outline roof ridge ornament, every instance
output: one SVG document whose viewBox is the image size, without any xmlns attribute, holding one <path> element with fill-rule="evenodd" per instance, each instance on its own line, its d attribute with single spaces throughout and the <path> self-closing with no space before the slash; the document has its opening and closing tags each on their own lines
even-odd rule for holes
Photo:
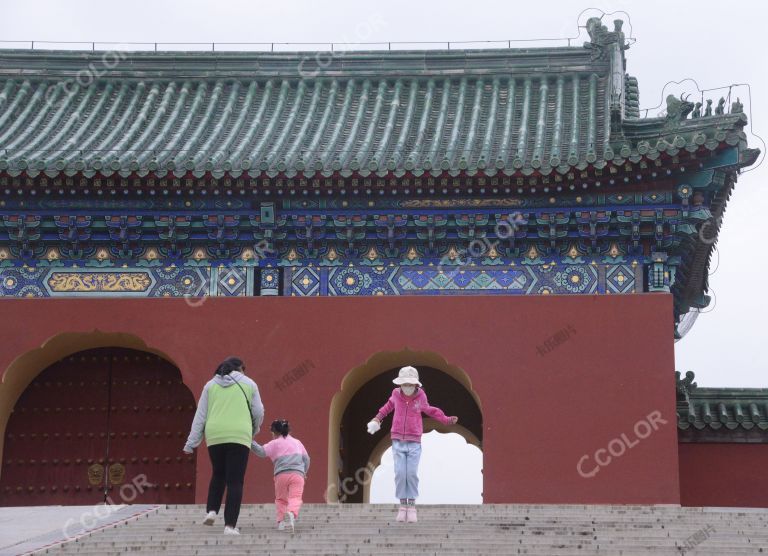
<svg viewBox="0 0 768 556">
<path fill-rule="evenodd" d="M 619 19 L 614 20 L 614 29 L 611 33 L 603 23 L 600 17 L 592 17 L 587 20 L 586 27 L 588 33 L 590 37 L 590 41 L 584 43 L 584 47 L 593 51 L 592 58 L 597 59 L 604 57 L 608 51 L 607 47 L 616 44 L 622 51 L 628 49 L 629 45 L 622 30 L 623 24 L 623 20 Z"/>
<path fill-rule="evenodd" d="M 689 396 L 697 387 L 697 383 L 694 382 L 695 374 L 692 370 L 685 373 L 685 378 L 681 378 L 681 371 L 675 371 L 676 390 L 678 399 L 689 402 Z"/>
<path fill-rule="evenodd" d="M 666 99 L 667 110 L 666 111 L 666 118 L 668 123 L 676 123 L 681 121 L 687 119 L 688 115 L 695 110 L 695 106 L 693 102 L 689 101 L 681 95 L 679 99 L 670 93 Z"/>
<path fill-rule="evenodd" d="M 624 23 L 621 19 L 614 19 L 614 29 L 611 33 L 603 23 L 601 17 L 592 17 L 587 20 L 586 28 L 591 40 L 584 43 L 584 47 L 590 51 L 591 61 L 606 60 L 610 63 L 610 134 L 611 140 L 623 140 L 622 122 L 625 116 L 625 94 L 626 62 L 624 52 L 629 46 L 622 28 Z"/>
</svg>

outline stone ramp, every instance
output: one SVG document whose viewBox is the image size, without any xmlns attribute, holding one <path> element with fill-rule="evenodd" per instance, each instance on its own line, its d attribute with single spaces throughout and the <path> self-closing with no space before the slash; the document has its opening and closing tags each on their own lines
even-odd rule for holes
<svg viewBox="0 0 768 556">
<path fill-rule="evenodd" d="M 768 553 L 768 509 L 684 508 L 668 506 L 481 505 L 419 506 L 419 522 L 415 524 L 394 522 L 396 507 L 391 505 L 311 505 L 304 506 L 294 534 L 275 529 L 272 505 L 245 505 L 239 521 L 241 536 L 224 536 L 222 520 L 212 527 L 200 525 L 205 512 L 203 506 L 167 506 L 132 520 L 99 530 L 61 546 L 47 548 L 42 552 L 54 554 L 115 555 L 128 553 L 174 555 L 242 554 L 305 555 L 368 554 L 372 555 L 521 554 L 554 556 L 579 554 L 656 555 L 695 554 L 719 556 Z"/>
<path fill-rule="evenodd" d="M 86 536 L 101 529 L 114 526 L 158 510 L 165 506 L 153 505 L 99 505 L 89 506 L 0 507 L 0 556 L 10 556 L 22 554 L 31 554 L 52 546 L 58 546 L 66 542 Z"/>
</svg>

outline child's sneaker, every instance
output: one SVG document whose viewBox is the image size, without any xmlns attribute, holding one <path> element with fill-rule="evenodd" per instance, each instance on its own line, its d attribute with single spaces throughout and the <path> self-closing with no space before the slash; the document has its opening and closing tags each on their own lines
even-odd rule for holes
<svg viewBox="0 0 768 556">
<path fill-rule="evenodd" d="M 413 523 L 417 522 L 417 512 L 415 506 L 409 506 L 406 510 L 407 515 L 405 520 L 409 523 Z"/>
<path fill-rule="evenodd" d="M 225 526 L 224 533 L 226 535 L 240 535 L 239 529 L 235 527 L 227 526 Z"/>
<path fill-rule="evenodd" d="M 214 524 L 217 514 L 213 511 L 209 511 L 203 521 L 203 524 L 208 526 L 212 526 Z"/>
<path fill-rule="evenodd" d="M 293 512 L 288 512 L 287 511 L 286 516 L 285 518 L 288 522 L 286 526 L 285 525 L 286 530 L 290 530 L 291 533 L 295 532 L 295 518 Z"/>
<path fill-rule="evenodd" d="M 396 517 L 396 521 L 399 522 L 404 522 L 406 521 L 407 513 L 407 507 L 405 506 L 400 506 Z"/>
</svg>

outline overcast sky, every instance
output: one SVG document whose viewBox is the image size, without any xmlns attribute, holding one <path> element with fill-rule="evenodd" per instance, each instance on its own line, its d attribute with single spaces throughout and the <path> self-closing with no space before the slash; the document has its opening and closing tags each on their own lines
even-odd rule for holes
<svg viewBox="0 0 768 556">
<path fill-rule="evenodd" d="M 746 86 L 733 89 L 733 96 L 740 96 L 755 134 L 768 133 L 765 23 L 768 10 L 763 2 L 675 2 L 657 0 L 589 2 L 594 8 L 579 16 L 586 3 L 541 0 L 527 3 L 508 0 L 406 0 L 367 1 L 359 0 L 202 1 L 132 0 L 123 2 L 70 0 L 64 1 L 0 0 L 0 39 L 30 41 L 263 42 L 468 41 L 573 37 L 582 34 L 573 44 L 581 44 L 587 35 L 576 27 L 592 15 L 624 11 L 625 32 L 638 40 L 628 51 L 628 72 L 639 79 L 641 105 L 655 115 L 665 94 L 685 91 L 699 97 L 697 90 L 748 82 L 751 86 L 751 104 Z M 765 314 L 768 308 L 768 295 L 762 282 L 768 271 L 764 240 L 766 164 L 742 175 L 727 208 L 710 281 L 716 303 L 710 312 L 701 315 L 690 333 L 676 345 L 676 366 L 681 371 L 694 370 L 699 386 L 768 387 Z M 750 145 L 764 149 L 758 138 L 750 134 Z M 685 83 L 665 88 L 666 82 L 696 79 Z M 709 93 L 715 101 L 728 90 Z M 614 16 L 603 19 L 610 28 Z"/>
</svg>

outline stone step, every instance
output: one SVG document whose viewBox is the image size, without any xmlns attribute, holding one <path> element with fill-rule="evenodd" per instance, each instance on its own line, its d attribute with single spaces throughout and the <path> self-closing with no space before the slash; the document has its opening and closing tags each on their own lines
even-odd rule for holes
<svg viewBox="0 0 768 556">
<path fill-rule="evenodd" d="M 222 554 L 272 554 L 276 555 L 367 554 L 381 556 L 409 554 L 522 554 L 554 556 L 580 554 L 680 554 L 688 541 L 707 534 L 696 547 L 688 552 L 721 556 L 768 553 L 768 510 L 738 510 L 687 508 L 668 506 L 558 506 L 535 505 L 419 506 L 419 522 L 415 524 L 395 523 L 396 505 L 304 505 L 295 534 L 275 530 L 273 505 L 244 505 L 240 517 L 241 536 L 224 536 L 222 517 L 214 528 L 201 525 L 205 507 L 197 505 L 164 507 L 131 521 L 110 526 L 67 544 L 47 549 L 50 554 L 106 555 L 113 554 L 161 554 L 165 556 Z"/>
<path fill-rule="evenodd" d="M 408 527 L 408 534 L 416 538 L 423 536 L 436 537 L 434 536 L 452 537 L 458 534 L 490 534 L 515 535 L 524 537 L 554 535 L 577 538 L 604 538 L 608 535 L 613 536 L 619 534 L 624 538 L 678 538 L 682 535 L 694 534 L 703 528 L 641 529 L 610 528 L 606 530 L 583 530 L 559 527 L 543 528 L 508 529 L 476 527 L 458 527 L 444 528 L 423 524 L 393 524 L 389 527 Z M 208 538 L 212 534 L 218 534 L 223 527 L 213 527 L 210 533 L 171 527 L 160 530 L 142 531 L 132 531 L 116 534 L 111 534 L 109 538 L 119 538 L 127 542 L 132 539 L 141 540 L 158 540 L 167 538 L 175 533 L 197 538 Z M 388 533 L 381 528 L 320 528 L 299 523 L 296 530 L 317 538 L 327 536 L 333 538 L 342 530 L 348 537 L 364 537 Z M 737 528 L 714 530 L 718 535 L 740 537 L 748 534 L 755 538 L 768 539 L 768 534 L 763 531 L 742 527 Z M 257 528 L 241 523 L 240 529 L 258 537 L 270 534 L 274 527 Z"/>
<path fill-rule="evenodd" d="M 766 520 L 752 519 L 746 516 L 740 519 L 712 519 L 699 517 L 683 520 L 655 520 L 623 519 L 619 520 L 606 518 L 600 519 L 586 519 L 576 516 L 571 517 L 529 518 L 514 516 L 500 518 L 494 517 L 480 517 L 469 519 L 457 519 L 450 516 L 435 516 L 421 509 L 418 513 L 420 521 L 433 523 L 460 524 L 471 524 L 480 523 L 493 524 L 498 526 L 511 525 L 539 525 L 544 526 L 559 523 L 589 526 L 607 524 L 630 526 L 662 527 L 667 526 L 684 526 L 703 522 L 710 523 L 717 522 L 727 524 L 750 523 L 768 523 Z M 299 516 L 301 520 L 321 524 L 349 523 L 366 524 L 383 524 L 394 522 L 395 512 L 388 513 L 377 516 L 349 516 L 333 517 L 319 516 L 303 513 Z M 250 523 L 266 523 L 273 522 L 276 518 L 271 514 L 263 514 L 253 516 L 241 515 L 238 521 Z M 202 522 L 203 517 L 202 513 L 192 517 L 162 521 L 163 524 L 172 523 L 183 525 L 191 525 Z M 223 521 L 223 516 L 219 516 L 216 521 Z"/>
<path fill-rule="evenodd" d="M 414 533 L 415 525 L 398 524 L 397 529 L 388 532 L 378 531 L 354 533 L 347 533 L 341 529 L 320 533 L 299 527 L 294 534 L 320 542 L 325 540 L 338 541 L 338 534 L 344 533 L 344 539 L 364 540 L 369 539 L 407 538 L 413 541 L 429 540 L 435 542 L 440 542 L 462 538 L 517 539 L 528 542 L 537 542 L 536 539 L 557 539 L 561 542 L 611 542 L 617 538 L 630 541 L 662 542 L 683 540 L 693 535 L 681 536 L 675 531 L 668 535 L 657 535 L 627 534 L 623 531 L 605 532 L 595 535 L 572 534 L 558 531 L 525 533 L 509 532 L 497 532 L 477 530 L 456 531 L 452 534 L 437 529 L 419 534 Z M 156 544 L 191 543 L 215 543 L 222 534 L 224 528 L 216 528 L 205 534 L 183 531 L 169 532 L 164 535 L 159 534 L 142 536 L 109 535 L 109 531 L 102 531 L 98 538 L 93 538 L 92 543 Z M 708 536 L 712 539 L 727 539 L 735 541 L 746 539 L 755 542 L 768 540 L 768 535 L 762 532 L 749 531 L 744 533 L 716 531 Z M 267 533 L 255 531 L 247 527 L 241 527 L 240 532 L 249 538 L 269 542 L 275 539 L 283 539 L 284 532 L 275 529 Z"/>
<path fill-rule="evenodd" d="M 635 556 L 639 554 L 660 555 L 678 555 L 684 552 L 677 549 L 662 549 L 638 547 L 632 547 L 619 550 L 610 548 L 581 549 L 575 552 L 573 548 L 561 549 L 554 548 L 534 549 L 511 549 L 507 547 L 503 547 L 486 552 L 475 549 L 462 550 L 444 549 L 436 550 L 419 550 L 420 555 L 429 555 L 468 554 L 477 556 L 507 554 L 525 554 L 539 556 L 573 556 L 574 554 L 603 556 L 607 554 L 614 556 L 626 555 Z M 276 552 L 272 551 L 268 554 L 276 555 L 337 556 L 341 554 L 356 554 L 378 556 L 413 554 L 409 551 L 373 549 L 369 551 L 356 548 L 348 550 L 334 548 L 327 551 L 315 548 L 306 548 L 299 550 L 284 551 Z M 720 549 L 707 550 L 696 547 L 694 553 L 698 556 L 729 556 L 752 555 L 758 554 L 754 548 L 724 551 Z M 163 556 L 184 556 L 197 555 L 201 556 L 222 554 L 221 549 L 190 551 L 186 550 L 163 552 Z M 250 547 L 246 549 L 228 550 L 227 555 L 265 554 L 264 548 L 259 548 Z M 108 551 L 81 552 L 77 554 L 85 554 L 115 556 L 126 554 L 123 550 Z"/>
<path fill-rule="evenodd" d="M 646 527 L 639 525 L 604 523 L 598 525 L 582 526 L 567 524 L 538 525 L 534 524 L 519 525 L 515 524 L 464 524 L 446 525 L 433 521 L 420 520 L 418 524 L 406 525 L 416 530 L 443 531 L 447 534 L 468 531 L 531 534 L 539 534 L 551 532 L 574 535 L 598 535 L 606 529 L 621 532 L 625 535 L 634 534 L 645 537 L 658 535 L 665 536 L 687 532 L 693 533 L 712 524 L 701 523 L 675 527 Z M 395 522 L 381 522 L 374 524 L 348 522 L 335 524 L 334 526 L 310 523 L 306 520 L 300 520 L 296 523 L 298 528 L 320 534 L 342 530 L 352 534 L 381 534 L 386 527 L 406 526 Z M 192 527 L 202 527 L 198 524 L 185 524 L 169 523 L 157 528 L 150 528 L 134 533 L 135 529 L 128 533 L 143 537 L 155 535 L 165 536 L 169 531 L 182 531 Z M 747 531 L 755 532 L 756 529 L 765 528 L 764 524 L 755 523 L 751 524 L 741 522 L 728 525 L 719 524 L 714 530 L 720 532 L 727 530 L 741 534 Z M 254 535 L 272 530 L 275 526 L 273 521 L 254 524 L 245 520 L 240 520 L 239 527 L 251 531 Z M 223 523 L 212 526 L 216 530 L 223 527 Z"/>
<path fill-rule="evenodd" d="M 768 510 L 757 508 L 711 508 L 664 506 L 619 506 L 541 505 L 490 505 L 417 505 L 417 508 L 427 508 L 433 511 L 451 514 L 461 513 L 475 515 L 494 513 L 538 513 L 536 512 L 573 514 L 574 512 L 585 511 L 592 515 L 598 515 L 602 513 L 638 515 L 662 515 L 666 514 L 677 515 L 700 514 L 752 514 L 766 516 Z M 351 504 L 304 504 L 305 511 L 324 513 L 376 514 L 398 508 L 398 504 L 377 504 L 373 505 Z M 166 506 L 166 510 L 173 510 L 174 515 L 182 515 L 199 511 L 204 509 L 204 505 L 182 505 L 180 506 Z M 242 512 L 255 512 L 274 509 L 274 504 L 257 504 L 243 507 Z"/>
<path fill-rule="evenodd" d="M 481 541 L 477 539 L 457 539 L 441 542 L 403 540 L 399 541 L 394 539 L 365 543 L 356 543 L 336 539 L 318 543 L 315 539 L 307 540 L 300 537 L 290 541 L 267 543 L 257 543 L 263 548 L 270 548 L 280 550 L 300 549 L 304 547 L 311 546 L 318 550 L 340 548 L 348 549 L 364 547 L 369 549 L 382 548 L 396 548 L 413 550 L 442 549 L 485 549 L 489 550 L 519 547 L 527 549 L 540 548 L 563 548 L 581 549 L 598 548 L 619 550 L 623 548 L 642 547 L 649 549 L 674 549 L 685 546 L 685 543 L 676 542 L 658 543 L 645 543 L 627 540 L 612 542 L 571 543 L 551 540 L 540 542 L 517 542 L 513 539 L 492 541 Z M 144 549 L 154 552 L 164 552 L 178 550 L 192 551 L 212 547 L 222 550 L 232 547 L 243 548 L 254 546 L 253 542 L 247 543 L 217 544 L 189 544 L 177 543 L 166 545 L 159 545 L 151 543 L 132 545 L 124 545 L 117 543 L 110 545 L 92 545 L 77 547 L 68 546 L 61 553 L 105 552 L 116 550 L 131 552 Z M 755 543 L 733 543 L 723 540 L 715 542 L 711 539 L 706 542 L 708 549 L 717 549 L 723 551 L 741 549 L 750 549 L 756 552 L 762 545 Z"/>
<path fill-rule="evenodd" d="M 163 556 L 212 555 L 224 553 L 228 555 L 247 554 L 263 554 L 280 555 L 284 554 L 313 555 L 327 554 L 336 556 L 340 554 L 399 555 L 416 553 L 421 554 L 472 554 L 476 555 L 525 554 L 544 556 L 552 556 L 582 554 L 609 555 L 622 555 L 653 554 L 666 556 L 683 553 L 683 548 L 634 546 L 624 547 L 585 547 L 581 548 L 548 546 L 540 547 L 511 547 L 506 544 L 488 548 L 482 547 L 456 548 L 452 547 L 444 548 L 433 547 L 413 548 L 387 548 L 377 547 L 361 548 L 355 545 L 349 547 L 337 545 L 327 548 L 323 547 L 307 546 L 297 549 L 281 549 L 249 546 L 244 547 L 227 547 L 225 551 L 220 547 L 209 547 L 197 549 L 187 548 L 157 552 Z M 706 547 L 698 546 L 684 552 L 699 555 L 723 556 L 752 555 L 760 553 L 755 547 L 730 549 L 719 547 Z M 107 550 L 87 550 L 76 552 L 55 552 L 61 554 L 119 555 L 128 553 L 121 549 Z M 146 554 L 156 554 L 148 548 Z"/>
</svg>

